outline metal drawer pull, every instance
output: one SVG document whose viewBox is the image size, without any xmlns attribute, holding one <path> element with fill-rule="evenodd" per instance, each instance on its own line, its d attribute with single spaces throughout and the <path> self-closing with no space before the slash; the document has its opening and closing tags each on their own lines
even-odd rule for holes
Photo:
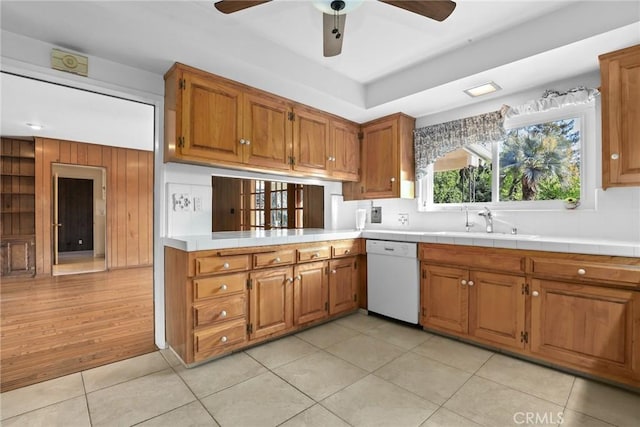
<svg viewBox="0 0 640 427">
<path fill-rule="evenodd" d="M 288 278 L 287 277 L 286 282 L 291 283 L 292 283 L 294 279 L 292 278 Z"/>
<path fill-rule="evenodd" d="M 532 294 L 532 296 L 537 297 L 539 296 L 539 292 L 537 291 L 533 291 Z"/>
<path fill-rule="evenodd" d="M 295 280 L 301 280 L 302 279 L 301 275 L 297 275 L 296 277 L 295 275 Z"/>
<path fill-rule="evenodd" d="M 223 268 L 225 269 L 229 269 L 230 265 L 230 264 L 226 262 L 223 264 Z"/>
<path fill-rule="evenodd" d="M 220 287 L 220 290 L 224 291 L 228 289 L 228 286 L 226 284 L 222 284 Z"/>
<path fill-rule="evenodd" d="M 226 343 L 228 340 L 227 336 L 222 336 L 220 339 L 220 340 L 222 343 Z"/>
<path fill-rule="evenodd" d="M 351 252 L 350 249 L 346 249 L 344 252 L 345 254 L 349 254 Z"/>
<path fill-rule="evenodd" d="M 274 262 L 278 263 L 281 262 L 281 258 L 280 257 L 276 257 L 274 260 Z"/>
<path fill-rule="evenodd" d="M 578 274 L 580 275 L 584 275 L 586 274 L 586 270 L 582 268 L 579 268 L 577 271 Z"/>
<path fill-rule="evenodd" d="M 617 160 L 619 159 L 619 155 L 618 153 L 615 153 L 611 154 L 611 159 L 613 160 Z"/>
<path fill-rule="evenodd" d="M 312 258 L 316 258 L 320 256 L 321 255 L 317 252 L 312 254 Z"/>
<path fill-rule="evenodd" d="M 460 283 L 462 284 L 460 285 L 464 285 L 463 286 L 467 284 L 467 281 L 463 279 Z"/>
<path fill-rule="evenodd" d="M 474 282 L 472 281 L 468 281 L 468 286 L 474 286 Z"/>
<path fill-rule="evenodd" d="M 220 313 L 220 317 L 224 318 L 225 317 L 227 316 L 227 312 L 224 310 L 223 309 Z"/>
</svg>

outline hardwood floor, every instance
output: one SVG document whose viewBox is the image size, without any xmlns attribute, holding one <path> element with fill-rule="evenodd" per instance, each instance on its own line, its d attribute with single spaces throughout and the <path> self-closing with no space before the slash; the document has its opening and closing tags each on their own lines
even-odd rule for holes
<svg viewBox="0 0 640 427">
<path fill-rule="evenodd" d="M 9 281 L 3 278 L 0 288 L 1 331 L 0 368 L 1 392 L 5 391 L 157 350 L 154 343 L 153 292 L 153 272 L 150 266 L 145 267 L 84 274 Z"/>
</svg>

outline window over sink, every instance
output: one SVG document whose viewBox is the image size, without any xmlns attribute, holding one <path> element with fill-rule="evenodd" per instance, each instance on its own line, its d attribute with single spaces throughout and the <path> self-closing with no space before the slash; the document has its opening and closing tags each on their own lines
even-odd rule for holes
<svg viewBox="0 0 640 427">
<path fill-rule="evenodd" d="M 562 209 L 567 199 L 581 200 L 583 207 L 594 207 L 596 139 L 595 105 L 587 105 L 566 107 L 515 118 L 505 122 L 505 136 L 501 141 L 469 144 L 445 154 L 427 167 L 426 174 L 417 182 L 419 210 L 436 210 L 472 204 L 487 204 L 508 209 Z"/>
</svg>

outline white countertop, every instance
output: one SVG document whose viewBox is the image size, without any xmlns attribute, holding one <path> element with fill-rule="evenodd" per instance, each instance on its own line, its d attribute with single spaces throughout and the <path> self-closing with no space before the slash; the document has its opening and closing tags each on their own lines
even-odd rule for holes
<svg viewBox="0 0 640 427">
<path fill-rule="evenodd" d="M 516 235 L 497 233 L 436 231 L 432 232 L 393 230 L 366 230 L 362 231 L 348 230 L 302 229 L 304 230 L 265 230 L 233 232 L 219 232 L 197 236 L 180 236 L 163 239 L 164 245 L 186 251 L 191 251 L 271 245 L 357 238 L 414 242 L 436 243 L 533 250 L 601 255 L 640 257 L 640 242 L 553 236 Z"/>
</svg>

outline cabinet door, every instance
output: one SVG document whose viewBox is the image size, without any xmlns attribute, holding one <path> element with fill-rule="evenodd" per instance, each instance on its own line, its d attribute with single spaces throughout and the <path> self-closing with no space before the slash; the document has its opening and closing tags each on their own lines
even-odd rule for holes
<svg viewBox="0 0 640 427">
<path fill-rule="evenodd" d="M 184 87 L 181 108 L 183 146 L 179 148 L 182 155 L 199 158 L 206 160 L 226 162 L 242 162 L 241 127 L 242 93 L 240 88 L 231 84 L 220 82 L 188 73 L 184 73 Z"/>
<path fill-rule="evenodd" d="M 292 290 L 293 274 L 293 268 L 277 268 L 251 273 L 250 278 L 251 282 L 250 297 L 250 340 L 284 331 L 292 327 L 293 323 L 293 294 Z"/>
<path fill-rule="evenodd" d="M 244 150 L 244 160 L 248 165 L 286 170 L 290 170 L 289 158 L 291 154 L 292 126 L 288 117 L 291 110 L 290 104 L 283 99 L 256 92 L 257 93 L 245 93 L 244 98 L 243 120 L 244 124 L 243 139 L 242 143 Z"/>
<path fill-rule="evenodd" d="M 430 326 L 460 333 L 468 333 L 468 271 L 464 269 L 423 265 L 422 269 L 421 294 L 422 304 L 421 317 L 423 326 Z"/>
<path fill-rule="evenodd" d="M 360 141 L 358 137 L 359 131 L 359 126 L 348 122 L 332 120 L 330 127 L 330 145 L 332 149 L 330 153 L 330 172 L 332 177 L 340 179 L 344 181 L 358 181 L 359 177 L 360 161 Z"/>
<path fill-rule="evenodd" d="M 523 349 L 526 341 L 521 336 L 525 331 L 525 277 L 472 271 L 467 285 L 469 290 L 469 334 L 476 337 L 506 346 Z"/>
<path fill-rule="evenodd" d="M 397 120 L 393 119 L 368 126 L 363 128 L 362 163 L 361 192 L 365 198 L 382 198 L 399 197 L 399 176 L 397 176 L 398 154 L 398 139 Z"/>
<path fill-rule="evenodd" d="M 357 298 L 357 272 L 356 257 L 342 259 L 329 261 L 329 314 L 331 315 L 355 309 L 358 303 Z"/>
<path fill-rule="evenodd" d="M 323 318 L 328 315 L 328 306 L 327 263 L 323 262 L 314 262 L 300 265 L 295 268 L 294 285 L 294 324 L 298 325 Z"/>
<path fill-rule="evenodd" d="M 610 54 L 601 56 L 602 106 L 603 139 L 602 143 L 603 151 L 603 187 L 640 185 L 640 46 L 635 46 Z"/>
<path fill-rule="evenodd" d="M 329 151 L 329 121 L 328 117 L 320 112 L 305 108 L 296 107 L 294 110 L 295 117 L 293 125 L 293 153 L 294 161 L 293 170 L 312 173 L 324 176 L 328 176 Z"/>
<path fill-rule="evenodd" d="M 633 362 L 633 328 L 640 324 L 640 301 L 637 292 L 545 280 L 533 279 L 532 283 L 531 310 L 531 353 L 581 366 L 597 372 L 625 376 L 630 374 Z"/>
</svg>

